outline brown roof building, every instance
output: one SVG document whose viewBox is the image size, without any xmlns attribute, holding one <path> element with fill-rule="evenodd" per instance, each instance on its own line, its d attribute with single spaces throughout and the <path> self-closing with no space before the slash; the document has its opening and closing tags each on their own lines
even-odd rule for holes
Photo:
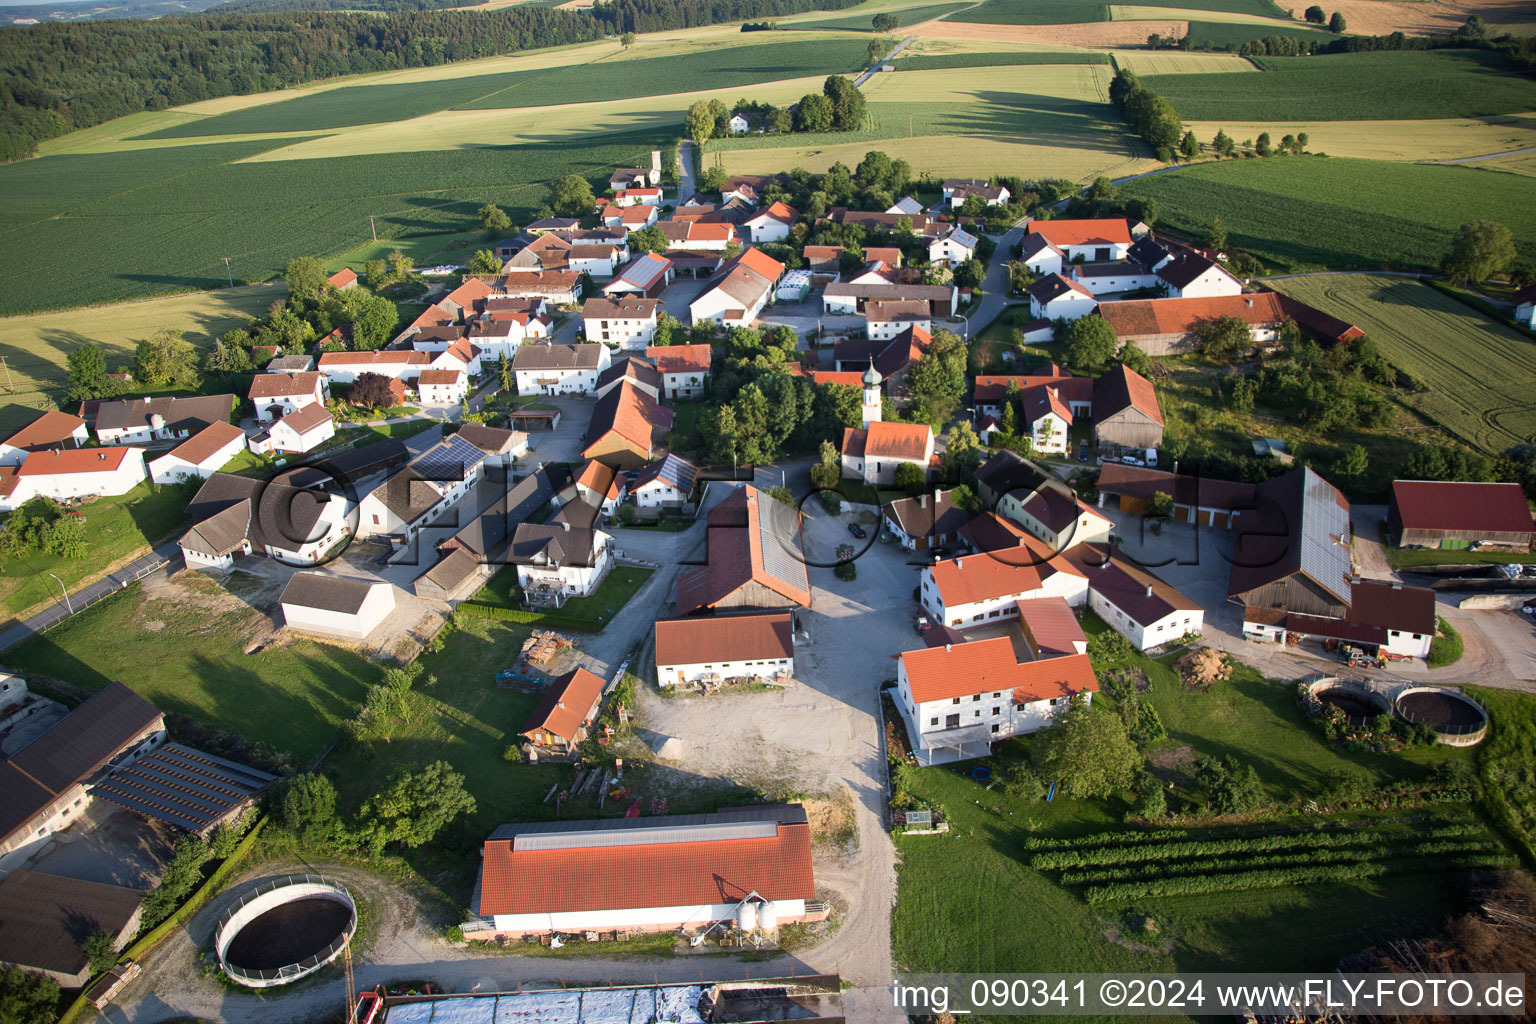
<svg viewBox="0 0 1536 1024">
<path fill-rule="evenodd" d="M 0 964 L 43 973 L 68 989 L 82 987 L 92 972 L 81 945 L 97 930 L 108 933 L 117 945 L 125 943 L 138 929 L 144 893 L 128 888 L 17 869 L 0 881 Z"/>
<path fill-rule="evenodd" d="M 812 599 L 800 538 L 800 515 L 798 510 L 777 501 L 750 485 L 743 485 L 708 512 L 707 565 L 682 570 L 676 582 L 676 609 L 680 616 L 706 610 L 781 609 L 796 605 L 809 608 Z"/>
<path fill-rule="evenodd" d="M 1505 546 L 1522 550 L 1529 549 L 1536 536 L 1530 505 L 1519 483 L 1498 483 L 1398 480 L 1394 482 L 1389 496 L 1388 531 L 1399 546 L 1459 549 L 1475 544 Z"/>
<path fill-rule="evenodd" d="M 582 668 L 577 668 L 553 681 L 519 733 L 537 746 L 563 750 L 577 746 L 586 739 L 591 725 L 597 714 L 604 687 L 603 679 Z"/>
</svg>

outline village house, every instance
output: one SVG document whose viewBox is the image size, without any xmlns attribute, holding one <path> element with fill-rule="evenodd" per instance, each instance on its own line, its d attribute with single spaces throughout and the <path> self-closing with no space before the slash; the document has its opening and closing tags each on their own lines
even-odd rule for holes
<svg viewBox="0 0 1536 1024">
<path fill-rule="evenodd" d="M 970 518 L 970 513 L 952 503 L 952 490 L 933 490 L 919 495 L 890 502 L 883 507 L 882 514 L 886 527 L 905 551 L 922 551 L 953 543 L 958 539 L 960 529 Z"/>
<path fill-rule="evenodd" d="M 1236 513 L 1235 540 L 1228 591 L 1230 600 L 1243 606 L 1243 631 L 1246 638 L 1285 643 L 1288 635 L 1338 641 L 1398 657 L 1425 658 L 1436 629 L 1435 595 L 1431 589 L 1357 578 L 1353 571 L 1349 503 L 1337 489 L 1309 468 L 1300 468 L 1256 486 L 1253 506 Z"/>
<path fill-rule="evenodd" d="M 1195 351 L 1199 344 L 1199 329 L 1205 323 L 1228 317 L 1235 317 L 1248 323 L 1252 343 L 1259 345 L 1275 341 L 1286 316 L 1280 297 L 1273 293 L 1261 292 L 1203 298 L 1172 298 L 1107 302 L 1099 306 L 1098 315 L 1108 323 L 1120 341 L 1133 343 L 1150 356 L 1177 355 Z"/>
<path fill-rule="evenodd" d="M 673 259 L 673 252 L 707 251 L 721 254 L 731 243 L 739 241 L 734 224 L 723 222 L 689 221 L 663 221 L 659 226 L 668 241 L 668 257 Z"/>
<path fill-rule="evenodd" d="M 481 349 L 466 338 L 459 338 L 441 350 L 433 354 L 427 369 L 435 371 L 442 371 L 446 370 L 460 372 L 467 378 L 479 377 L 483 370 Z"/>
<path fill-rule="evenodd" d="M 355 641 L 366 640 L 395 609 L 394 585 L 381 580 L 341 576 L 326 572 L 309 571 L 295 573 L 284 588 L 279 601 L 284 627 L 302 632 Z"/>
<path fill-rule="evenodd" d="M 352 531 L 347 519 L 349 501 L 332 494 L 295 487 L 289 484 L 216 472 L 206 480 L 187 507 L 188 517 L 196 523 L 178 541 L 187 567 L 229 570 L 237 558 L 251 554 L 267 556 L 292 565 L 314 565 Z"/>
<path fill-rule="evenodd" d="M 751 242 L 757 244 L 779 242 L 788 238 L 790 230 L 799 215 L 797 211 L 781 202 L 776 201 L 741 221 L 741 225 L 746 231 Z"/>
<path fill-rule="evenodd" d="M 662 379 L 662 393 L 659 397 L 669 401 L 701 397 L 707 384 L 711 366 L 712 348 L 707 343 L 690 345 L 653 346 L 646 348 L 646 356 L 653 361 Z"/>
<path fill-rule="evenodd" d="M 808 819 L 802 806 L 761 804 L 700 815 L 643 817 L 503 825 L 490 834 L 482 852 L 476 914 L 491 923 L 490 936 L 517 938 L 529 935 L 599 931 L 700 933 L 717 923 L 737 920 L 740 905 L 751 902 L 779 926 L 826 918 L 825 910 L 807 910 L 816 897 Z"/>
<path fill-rule="evenodd" d="M 1102 262 L 1088 262 L 1069 265 L 1071 278 L 1095 296 L 1101 296 L 1146 289 L 1155 289 L 1161 286 L 1161 280 L 1139 263 L 1129 260 Z"/>
<path fill-rule="evenodd" d="M 176 484 L 195 477 L 206 479 L 224 466 L 240 452 L 248 449 L 246 433 L 238 427 L 227 423 L 216 423 L 210 425 L 168 453 L 149 462 L 147 468 L 151 478 L 157 484 Z"/>
<path fill-rule="evenodd" d="M 251 450 L 264 454 L 304 454 L 317 448 L 335 436 L 334 416 L 322 405 L 309 405 L 274 422 L 268 430 L 250 440 Z"/>
<path fill-rule="evenodd" d="M 624 296 L 616 299 L 604 298 L 586 299 L 582 312 L 584 335 L 589 342 L 599 342 L 633 350 L 645 349 L 655 337 L 660 303 L 659 299 Z"/>
<path fill-rule="evenodd" d="M 611 363 L 611 354 L 606 346 L 594 343 L 571 345 L 524 345 L 519 348 L 513 358 L 512 365 L 519 395 L 590 394 L 595 392 L 599 376 Z"/>
<path fill-rule="evenodd" d="M 1076 608 L 1087 602 L 1087 580 L 1083 572 L 1057 552 L 1031 536 L 1014 531 L 1016 545 L 942 561 L 923 569 L 920 582 L 920 602 L 935 622 L 960 630 L 1018 616 L 1020 603 L 1042 596 L 1059 596 Z"/>
<path fill-rule="evenodd" d="M 1221 296 L 1235 296 L 1242 293 L 1242 283 L 1235 277 L 1214 261 L 1195 253 L 1183 253 L 1162 265 L 1156 272 L 1157 276 L 1167 287 L 1168 296 L 1172 298 L 1209 298 Z"/>
<path fill-rule="evenodd" d="M 775 500 L 751 485 L 741 485 L 707 512 L 707 564 L 683 569 L 677 577 L 675 603 L 679 616 L 709 611 L 776 610 L 811 604 L 810 587 L 800 539 L 801 522 L 799 510 Z"/>
<path fill-rule="evenodd" d="M 572 243 L 554 232 L 540 234 L 514 255 L 505 261 L 502 267 L 502 273 L 509 275 L 547 271 L 570 270 Z"/>
<path fill-rule="evenodd" d="M 513 535 L 521 523 L 543 521 L 556 502 L 558 494 L 569 489 L 570 477 L 569 470 L 540 463 L 527 475 L 515 482 L 508 476 L 488 471 L 481 483 L 482 487 L 501 491 L 494 500 L 468 519 L 453 536 L 438 545 L 438 551 L 445 556 L 411 584 L 417 597 L 447 602 L 459 600 L 479 589 L 485 580 L 506 565 Z"/>
<path fill-rule="evenodd" d="M 65 502 L 75 499 L 126 494 L 147 477 L 144 449 L 125 447 L 110 449 L 69 449 L 32 452 L 19 468 L 6 470 L 0 477 L 0 511 L 11 511 L 37 496 Z"/>
<path fill-rule="evenodd" d="M 30 452 L 79 447 L 88 441 L 89 434 L 85 421 L 79 417 L 58 411 L 47 411 L 0 444 L 0 466 L 19 466 Z"/>
<path fill-rule="evenodd" d="M 1029 375 L 979 375 L 974 378 L 973 394 L 979 413 L 1000 417 L 1008 392 L 1016 386 L 1019 394 L 1038 387 L 1046 387 L 1054 390 L 1074 418 L 1091 415 L 1093 382 L 1091 378 L 1074 376 L 1068 373 L 1055 363 L 1049 363 L 1042 372 Z"/>
<path fill-rule="evenodd" d="M 656 621 L 654 653 L 659 687 L 717 684 L 734 679 L 781 683 L 793 674 L 793 615 L 787 611 L 750 614 L 706 616 Z"/>
<path fill-rule="evenodd" d="M 104 774 L 140 759 L 167 739 L 163 714 L 122 682 L 112 682 L 0 763 L 0 791 L 7 795 L 0 813 L 0 869 L 15 868 L 24 862 L 51 836 L 79 820 L 92 802 L 92 786 Z"/>
<path fill-rule="evenodd" d="M 657 222 L 660 210 L 655 205 L 632 205 L 623 207 L 610 206 L 603 212 L 602 221 L 606 227 L 621 229 L 627 234 L 649 227 Z"/>
<path fill-rule="evenodd" d="M 1112 520 L 1070 493 L 1064 484 L 1050 477 L 1040 489 L 1027 496 L 1017 491 L 1005 495 L 997 505 L 996 512 L 1043 542 L 1053 551 L 1062 552 L 1078 544 L 1105 542 L 1114 526 Z"/>
<path fill-rule="evenodd" d="M 554 305 L 573 305 L 578 301 L 582 288 L 582 274 L 573 270 L 558 270 L 508 274 L 500 283 L 499 294 L 507 297 L 540 298 Z"/>
<path fill-rule="evenodd" d="M 312 404 L 325 404 L 326 376 L 320 372 L 310 371 L 297 373 L 283 373 L 263 372 L 253 377 L 248 396 L 254 407 L 258 421 L 267 422 Z"/>
<path fill-rule="evenodd" d="M 1114 445 L 1142 449 L 1156 448 L 1163 442 L 1164 422 L 1154 387 L 1148 379 L 1123 365 L 1118 365 L 1095 380 L 1093 396 L 1093 426 L 1095 442 L 1098 446 Z"/>
<path fill-rule="evenodd" d="M 658 187 L 644 186 L 646 187 L 633 187 L 617 190 L 613 202 L 616 206 L 625 207 L 638 205 L 655 206 L 660 207 L 663 202 L 663 190 Z"/>
<path fill-rule="evenodd" d="M 338 291 L 342 291 L 356 286 L 359 279 L 357 273 L 349 268 L 344 268 L 327 278 L 328 286 Z"/>
<path fill-rule="evenodd" d="M 262 372 L 269 373 L 303 373 L 315 370 L 315 360 L 313 356 L 306 354 L 296 354 L 279 356 L 272 360 L 263 368 Z M 331 335 L 350 339 L 350 324 L 337 328 Z"/>
<path fill-rule="evenodd" d="M 1092 313 L 1098 306 L 1098 301 L 1091 291 L 1076 281 L 1059 273 L 1039 277 L 1027 290 L 1030 298 L 1031 317 L 1046 320 L 1074 320 Z"/>
<path fill-rule="evenodd" d="M 423 527 L 429 525 L 468 493 L 486 474 L 487 454 L 461 432 L 444 439 L 418 456 L 359 501 L 357 533 L 358 538 L 381 535 L 400 545 L 409 545 Z"/>
<path fill-rule="evenodd" d="M 866 332 L 870 341 L 888 341 L 901 335 L 919 331 L 929 335 L 933 329 L 930 303 L 920 300 L 872 300 L 865 305 Z"/>
<path fill-rule="evenodd" d="M 521 523 L 516 527 L 507 560 L 516 567 L 518 582 L 529 604 L 558 608 L 570 597 L 588 597 L 597 590 L 613 566 L 612 537 L 604 531 L 591 527 L 575 526 L 569 520 L 543 524 Z"/>
<path fill-rule="evenodd" d="M 923 327 L 911 326 L 889 338 L 840 339 L 834 347 L 833 360 L 837 372 L 854 374 L 846 383 L 862 388 L 862 373 L 872 364 L 884 383 L 889 384 L 893 392 L 901 388 L 907 373 L 927 353 L 932 341 L 931 333 Z"/>
<path fill-rule="evenodd" d="M 466 397 L 468 386 L 465 373 L 457 369 L 428 369 L 421 372 L 417 377 L 416 386 L 420 402 L 425 406 L 451 406 L 460 404 Z"/>
<path fill-rule="evenodd" d="M 1009 637 L 994 638 L 904 652 L 898 659 L 895 702 L 906 723 L 913 750 L 920 764 L 931 765 L 991 755 L 991 743 L 1014 736 L 1031 733 L 1051 725 L 1079 693 L 1089 698 L 1099 687 L 1087 654 L 1072 654 L 1020 663 Z"/>
<path fill-rule="evenodd" d="M 87 403 L 82 408 L 90 408 L 90 415 L 83 411 L 81 415 L 90 422 L 99 442 L 104 445 L 140 444 L 183 439 L 215 422 L 230 422 L 236 397 L 230 394 L 179 398 L 170 397 L 154 398 L 149 397 Z"/>
<path fill-rule="evenodd" d="M 698 470 L 689 461 L 669 452 L 664 458 L 642 469 L 628 487 L 638 508 L 680 511 L 690 504 Z"/>
<path fill-rule="evenodd" d="M 614 191 L 631 187 L 641 187 L 658 184 L 662 177 L 661 150 L 652 150 L 650 166 L 646 168 L 619 168 L 611 175 L 609 186 Z"/>
<path fill-rule="evenodd" d="M 1386 532 L 1393 543 L 1405 548 L 1432 548 L 1451 550 L 1506 548 L 1521 551 L 1529 550 L 1536 535 L 1529 504 L 1520 483 L 1502 483 L 1396 480 L 1390 490 Z"/>
<path fill-rule="evenodd" d="M 1140 651 L 1151 650 L 1177 641 L 1189 634 L 1202 632 L 1204 611 L 1200 605 L 1157 577 L 1122 558 L 1113 556 L 1108 545 L 1093 544 L 1076 547 L 1069 555 L 1088 578 L 1089 590 L 1088 607 Z"/>
<path fill-rule="evenodd" d="M 600 707 L 604 686 L 602 679 L 583 668 L 576 668 L 552 681 L 518 734 L 540 751 L 560 756 L 572 753 L 589 737 Z"/>
<path fill-rule="evenodd" d="M 958 289 L 950 285 L 924 285 L 916 284 L 835 282 L 826 286 L 823 292 L 823 312 L 828 315 L 845 315 L 863 313 L 871 301 L 920 301 L 928 303 L 933 317 L 953 317 L 958 308 Z"/>
<path fill-rule="evenodd" d="M 327 375 L 332 383 L 352 384 L 361 373 L 372 373 L 409 383 L 431 365 L 431 354 L 402 348 L 376 351 L 321 353 L 318 362 L 319 370 Z"/>
<path fill-rule="evenodd" d="M 674 278 L 675 269 L 671 260 L 664 256 L 653 253 L 646 253 L 628 264 L 609 282 L 602 289 L 603 294 L 610 298 L 627 295 L 637 296 L 641 298 L 657 299 Z"/>
<path fill-rule="evenodd" d="M 49 978 L 66 988 L 81 988 L 95 973 L 81 947 L 90 936 L 99 931 L 111 937 L 114 950 L 124 947 L 139 930 L 144 892 L 131 888 L 17 868 L 0 880 L 0 968 L 15 968 Z"/>
<path fill-rule="evenodd" d="M 672 410 L 658 404 L 652 394 L 628 381 L 623 381 L 615 388 L 602 396 L 595 405 L 586 435 L 582 458 L 602 461 L 617 468 L 634 469 L 649 463 L 664 444 L 673 422 Z"/>
<path fill-rule="evenodd" d="M 958 210 L 970 195 L 976 195 L 983 199 L 988 206 L 1007 205 L 1012 195 L 1005 186 L 992 186 L 987 181 L 976 179 L 948 179 L 941 184 L 943 203 L 952 210 Z"/>
<path fill-rule="evenodd" d="M 951 267 L 955 267 L 975 256 L 978 243 L 977 237 L 961 228 L 956 226 L 929 243 L 928 252 L 930 262 Z"/>
<path fill-rule="evenodd" d="M 690 314 L 693 325 L 712 321 L 727 326 L 750 326 L 768 303 L 785 269 L 783 264 L 755 248 L 748 248 L 722 268 L 713 284 L 690 303 Z"/>
<path fill-rule="evenodd" d="M 588 461 L 573 479 L 571 485 L 560 493 L 560 497 L 566 500 L 579 499 L 595 507 L 602 515 L 613 516 L 627 494 L 626 477 L 622 472 L 602 462 Z"/>
<path fill-rule="evenodd" d="M 1067 262 L 1101 262 L 1125 259 L 1133 242 L 1129 225 L 1124 218 L 1102 219 L 1067 219 L 1033 220 L 1026 227 L 1027 236 L 1037 234 L 1062 254 Z"/>
<path fill-rule="evenodd" d="M 1037 278 L 1062 273 L 1068 262 L 1062 251 L 1050 243 L 1043 234 L 1027 233 L 1021 243 L 1021 261 Z"/>
<path fill-rule="evenodd" d="M 517 459 L 528 453 L 528 435 L 521 431 L 498 428 L 471 421 L 460 423 L 456 434 L 461 440 L 469 442 L 484 454 L 483 464 L 487 467 L 496 466 L 511 468 Z"/>
<path fill-rule="evenodd" d="M 911 215 L 849 210 L 843 207 L 834 207 L 827 212 L 826 219 L 832 223 L 862 227 L 869 233 L 899 233 L 904 228 L 909 228 L 912 234 L 921 238 L 931 238 L 942 232 L 943 227 L 937 220 L 926 214 Z"/>
</svg>

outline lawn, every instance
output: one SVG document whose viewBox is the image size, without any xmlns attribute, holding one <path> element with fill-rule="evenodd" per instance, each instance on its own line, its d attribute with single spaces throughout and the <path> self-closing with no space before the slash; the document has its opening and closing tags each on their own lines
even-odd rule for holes
<svg viewBox="0 0 1536 1024">
<path fill-rule="evenodd" d="M 1392 363 L 1423 386 L 1402 398 L 1406 404 L 1471 446 L 1495 455 L 1536 435 L 1536 406 L 1530 398 L 1536 390 L 1536 343 L 1421 282 L 1396 278 L 1348 275 L 1275 281 L 1277 289 L 1363 328 Z"/>
<path fill-rule="evenodd" d="M 177 533 L 184 522 L 188 492 L 179 486 L 158 487 L 144 481 L 122 496 L 99 498 L 83 506 L 90 551 L 85 559 L 64 559 L 38 551 L 24 557 L 5 559 L 0 569 L 0 608 L 8 615 L 19 615 L 41 604 L 62 600 L 59 583 L 48 574 L 56 574 L 66 587 L 73 589 L 83 580 L 101 573 L 108 567 L 144 554 L 154 545 Z"/>
<path fill-rule="evenodd" d="M 84 343 L 101 345 L 109 368 L 130 365 L 137 342 L 166 327 L 182 331 L 187 340 L 200 347 L 209 347 L 226 330 L 244 326 L 287 293 L 284 283 L 277 283 L 189 294 L 108 306 L 0 318 L 0 353 L 5 354 L 7 374 L 0 382 L 5 387 L 4 406 L 0 406 L 0 436 L 7 436 L 35 418 L 39 412 L 61 401 L 67 381 L 66 360 L 70 351 Z"/>
<path fill-rule="evenodd" d="M 1121 195 L 1156 198 L 1160 206 L 1162 226 L 1193 233 L 1203 232 L 1213 217 L 1220 217 L 1228 232 L 1229 245 L 1290 271 L 1336 268 L 1434 268 L 1448 247 L 1450 236 L 1460 224 L 1488 217 L 1508 225 L 1520 247 L 1536 247 L 1536 192 L 1523 177 L 1467 167 L 1408 165 L 1377 161 L 1288 157 L 1206 163 L 1122 185 Z"/>
<path fill-rule="evenodd" d="M 1493 817 L 1517 842 L 1528 861 L 1536 857 L 1536 778 L 1530 768 L 1536 761 L 1536 696 L 1509 690 L 1497 690 L 1478 687 L 1467 690 L 1489 713 L 1491 725 L 1490 735 L 1478 749 L 1480 771 Z"/>
<path fill-rule="evenodd" d="M 1536 553 L 1486 550 L 1482 551 L 1427 549 L 1410 549 L 1385 547 L 1385 554 L 1393 569 L 1409 569 L 1422 566 L 1455 565 L 1487 565 L 1491 564 L 1536 563 Z"/>
<path fill-rule="evenodd" d="M 226 255 L 235 281 L 264 280 L 281 272 L 289 258 L 305 253 L 327 257 L 352 250 L 370 239 L 370 215 L 384 238 L 465 230 L 482 202 L 497 202 L 519 223 L 548 199 L 546 182 L 570 172 L 603 177 L 616 165 L 634 164 L 677 132 L 655 129 L 606 131 L 573 146 L 571 138 L 512 145 L 489 144 L 453 151 L 388 153 L 308 161 L 235 162 L 274 145 L 270 142 L 169 146 L 154 150 L 157 172 L 128 191 L 112 177 L 119 166 L 136 166 L 142 154 L 129 152 L 44 157 L 0 167 L 0 191 L 30 212 L 24 223 L 6 215 L 4 269 L 9 285 L 0 301 L 0 312 L 21 312 L 224 285 Z M 88 173 L 89 190 L 74 182 L 54 198 L 57 181 Z"/>
<path fill-rule="evenodd" d="M 1386 937 L 1431 931 L 1452 911 L 1455 888 L 1427 876 L 1404 876 L 1253 892 L 1140 901 L 1131 907 L 1094 910 L 1070 890 L 1028 866 L 1022 840 L 1028 836 L 1064 839 L 1117 828 L 1127 806 L 1119 799 L 1029 802 L 971 780 L 969 762 L 960 771 L 938 768 L 912 771 L 912 795 L 943 807 L 952 825 L 949 837 L 897 837 L 899 897 L 892 919 L 897 966 L 908 970 L 1065 972 L 1265 969 L 1329 969 L 1342 954 L 1361 950 Z M 1132 660 L 1150 679 L 1149 701 L 1156 707 L 1170 734 L 1158 747 L 1190 746 L 1196 753 L 1233 754 L 1254 765 L 1270 794 L 1283 800 L 1314 792 L 1324 771 L 1360 767 L 1384 783 L 1425 774 L 1429 765 L 1448 758 L 1470 759 L 1474 754 L 1441 748 L 1411 756 L 1347 756 L 1331 750 L 1299 717 L 1290 685 L 1268 682 L 1247 668 L 1205 695 L 1184 689 L 1168 666 L 1134 654 Z M 1128 919 L 1144 914 L 1154 917 L 1160 929 L 1151 950 L 1123 937 Z M 1016 739 L 1003 750 L 1007 758 L 1021 756 L 1028 742 Z M 1090 613 L 1082 625 L 1091 635 L 1107 627 Z"/>
<path fill-rule="evenodd" d="M 1474 50 L 1445 50 L 1424 52 L 1370 52 L 1291 58 L 1254 58 L 1262 74 L 1238 78 L 1199 75 L 1147 76 L 1143 85 L 1171 102 L 1185 120 L 1290 121 L 1315 120 L 1353 121 L 1493 116 L 1536 110 L 1536 82 L 1519 74 L 1504 57 L 1491 52 Z"/>
<path fill-rule="evenodd" d="M 194 596 L 147 596 L 141 583 L 112 596 L 46 632 L 6 651 L 6 663 L 13 671 L 41 674 L 93 692 L 118 679 L 163 710 L 182 714 L 292 753 L 304 764 L 320 754 L 338 736 L 341 722 L 353 716 L 367 686 L 378 680 L 379 668 L 354 651 L 306 640 L 270 645 L 255 653 L 244 653 L 253 636 L 271 627 L 269 618 L 226 593 L 210 577 L 190 584 Z M 231 586 L 240 587 L 250 577 L 231 576 Z"/>
<path fill-rule="evenodd" d="M 974 23 L 1017 25 L 1041 25 L 1070 24 L 1111 20 L 1110 5 L 1082 0 L 988 0 L 977 7 L 950 16 L 945 20 Z M 1169 0 L 1163 3 L 1142 3 L 1144 7 L 1171 9 L 1161 17 L 1180 17 L 1190 10 L 1224 12 L 1269 18 L 1284 17 L 1285 12 L 1267 0 Z"/>
<path fill-rule="evenodd" d="M 599 630 L 623 608 L 651 575 L 653 570 L 636 567 L 614 567 L 595 593 L 589 597 L 568 599 L 556 614 L 561 617 L 579 619 L 592 623 L 595 631 Z M 513 608 L 522 607 L 522 594 L 517 582 L 516 567 L 506 566 L 497 572 L 472 598 L 475 602 Z"/>
</svg>

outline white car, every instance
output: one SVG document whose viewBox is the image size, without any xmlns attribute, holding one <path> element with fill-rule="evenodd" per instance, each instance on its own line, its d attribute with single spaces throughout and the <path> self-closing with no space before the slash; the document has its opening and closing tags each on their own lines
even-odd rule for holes
<svg viewBox="0 0 1536 1024">
<path fill-rule="evenodd" d="M 1132 456 L 1124 456 L 1119 460 L 1124 464 L 1137 467 L 1145 466 L 1145 464 L 1142 460 Z"/>
</svg>

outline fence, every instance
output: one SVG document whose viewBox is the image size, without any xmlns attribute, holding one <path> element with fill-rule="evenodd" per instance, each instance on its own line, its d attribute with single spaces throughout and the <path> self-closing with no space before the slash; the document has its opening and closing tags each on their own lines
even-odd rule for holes
<svg viewBox="0 0 1536 1024">
<path fill-rule="evenodd" d="M 36 633 L 41 633 L 158 570 L 169 563 L 169 559 L 155 554 L 152 562 L 141 567 L 127 576 L 114 573 L 82 590 L 79 594 L 70 596 L 68 601 L 53 605 L 23 623 L 32 627 Z M 114 582 L 116 586 L 107 585 Z"/>
<path fill-rule="evenodd" d="M 254 987 L 268 987 L 305 976 L 334 959 L 344 948 L 353 936 L 357 924 L 356 905 L 345 886 L 322 876 L 305 873 L 287 875 L 261 883 L 256 888 L 245 894 L 220 917 L 214 932 L 221 967 L 232 980 Z M 275 969 L 248 969 L 229 964 L 223 956 L 227 947 L 224 931 L 240 911 L 266 894 L 282 889 L 300 885 L 321 887 L 342 898 L 352 912 L 350 920 L 341 934 L 324 948 L 301 961 Z M 325 895 L 311 891 L 308 895 Z"/>
</svg>

